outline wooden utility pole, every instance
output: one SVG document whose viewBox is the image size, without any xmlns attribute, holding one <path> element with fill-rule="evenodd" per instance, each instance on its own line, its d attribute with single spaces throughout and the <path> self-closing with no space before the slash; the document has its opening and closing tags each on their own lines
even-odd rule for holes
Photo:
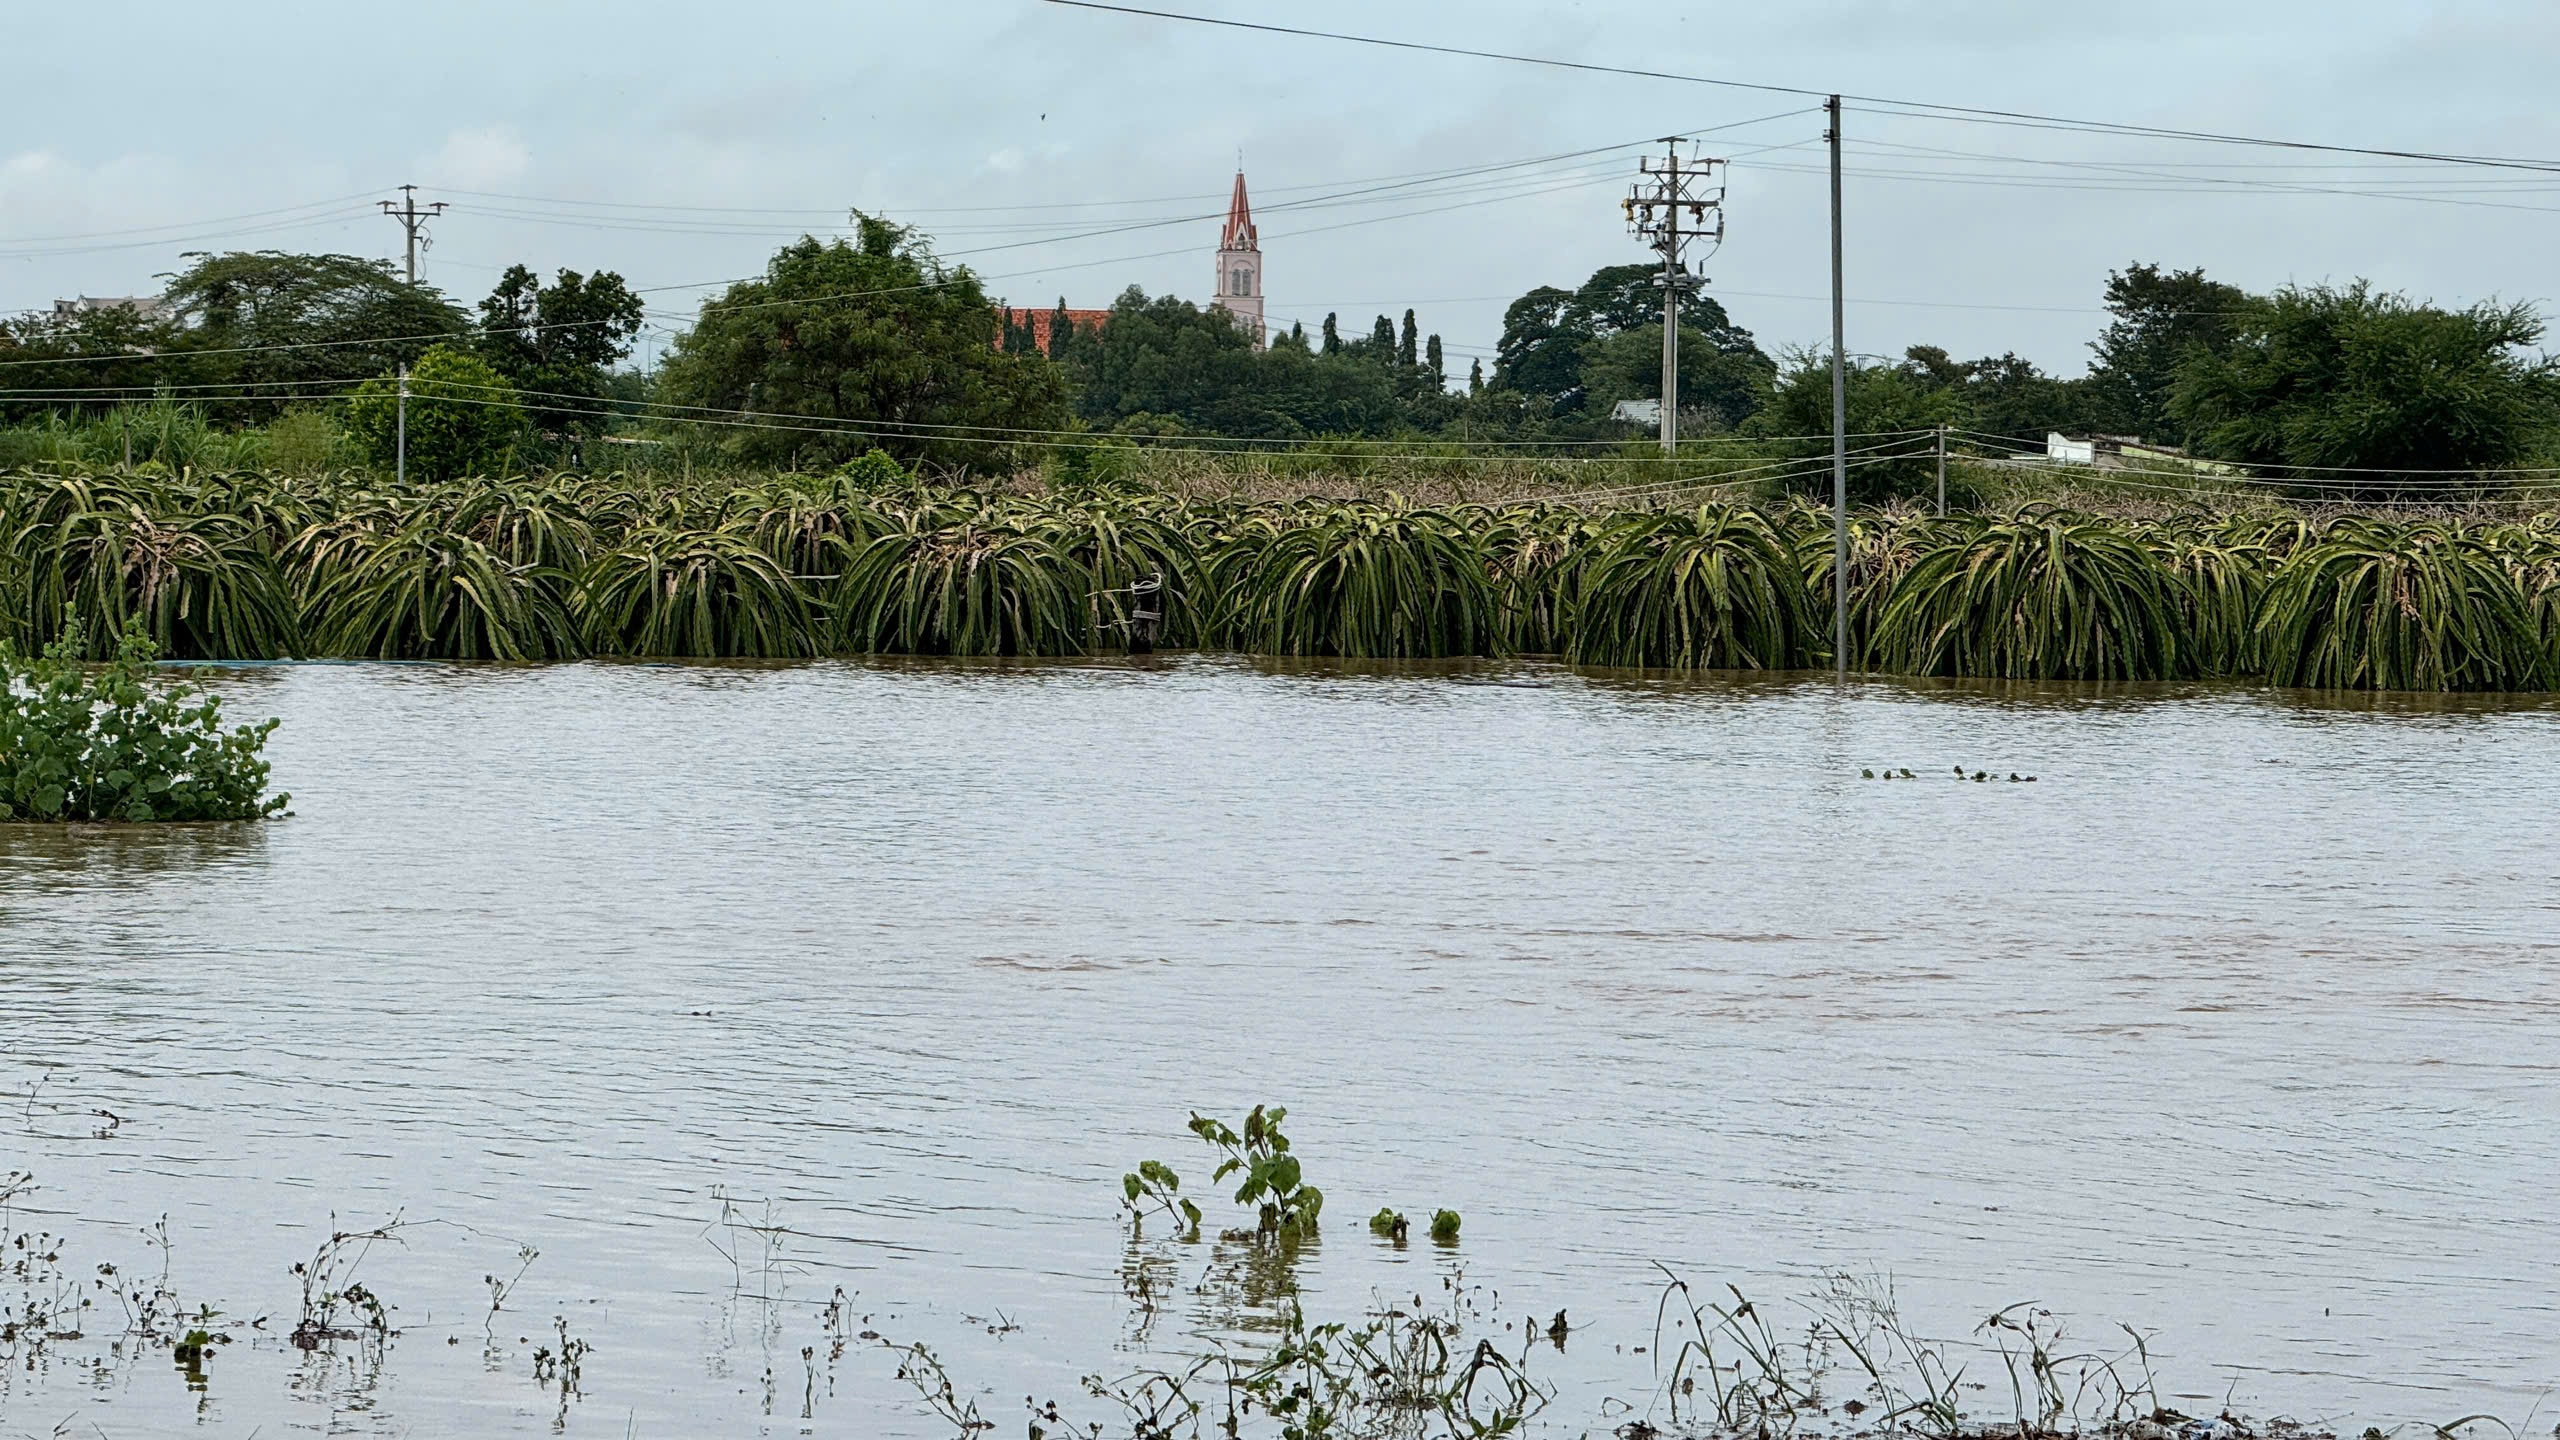
<svg viewBox="0 0 2560 1440">
<path fill-rule="evenodd" d="M 1631 230 L 1662 254 L 1663 272 L 1656 282 L 1663 290 L 1663 345 L 1659 435 L 1664 454 L 1677 453 L 1678 326 L 1681 297 L 1704 283 L 1704 277 L 1690 275 L 1683 261 L 1684 247 L 1701 237 L 1720 244 L 1723 237 L 1723 188 L 1714 175 L 1723 160 L 1694 158 L 1684 166 L 1678 150 L 1682 137 L 1665 137 L 1666 156 L 1659 166 L 1649 157 L 1640 161 L 1640 178 L 1622 204 Z"/>
</svg>

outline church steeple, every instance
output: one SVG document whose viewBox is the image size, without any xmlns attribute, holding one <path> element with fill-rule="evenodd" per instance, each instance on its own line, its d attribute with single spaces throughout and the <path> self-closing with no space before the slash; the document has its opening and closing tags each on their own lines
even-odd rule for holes
<svg viewBox="0 0 2560 1440">
<path fill-rule="evenodd" d="M 1229 212 L 1220 241 L 1214 303 L 1236 317 L 1251 333 L 1258 348 L 1265 341 L 1262 261 L 1257 230 L 1252 218 L 1244 175 L 1240 169 L 1236 174 Z"/>
<path fill-rule="evenodd" d="M 1235 177 L 1229 214 L 1221 236 L 1221 251 L 1249 251 L 1258 249 L 1258 235 L 1252 219 L 1244 174 L 1240 168 Z"/>
</svg>

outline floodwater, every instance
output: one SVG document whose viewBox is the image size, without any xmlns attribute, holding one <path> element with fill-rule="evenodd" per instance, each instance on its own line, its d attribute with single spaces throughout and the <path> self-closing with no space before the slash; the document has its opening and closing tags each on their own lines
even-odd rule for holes
<svg viewBox="0 0 2560 1440">
<path fill-rule="evenodd" d="M 1327 1221 L 1293 1270 L 1311 1319 L 1470 1286 L 1484 1334 L 1569 1310 L 1569 1345 L 1536 1347 L 1551 1434 L 1600 1433 L 1647 1409 L 1661 1266 L 1757 1298 L 1787 1332 L 1841 1274 L 1891 1286 L 1912 1329 L 1960 1345 L 1993 1309 L 2032 1300 L 2110 1353 L 2137 1326 L 2169 1403 L 2357 1425 L 2491 1412 L 2548 1431 L 2560 1348 L 2560 708 L 2535 700 L 2319 700 L 2271 692 L 1607 677 L 1530 664 L 1356 668 L 1177 657 L 1143 664 L 469 667 L 305 666 L 208 673 L 237 717 L 283 716 L 270 752 L 296 815 L 260 828 L 0 831 L 0 1169 L 33 1176 L 7 1208 L 10 1306 L 88 1289 L 82 1339 L 1 1344 L 0 1435 L 943 1435 L 885 1345 L 927 1343 L 1000 1434 L 1024 1434 L 1026 1396 L 1107 1420 L 1078 1386 L 1220 1340 L 1249 1350 L 1277 1282 L 1213 1232 L 1236 1222 L 1185 1119 L 1280 1102 Z M 297 1276 L 329 1234 L 399 1221 L 356 1271 L 399 1333 L 297 1349 Z M 201 1387 L 126 1328 L 99 1264 L 219 1312 Z M 1172 1163 L 1213 1216 L 1206 1241 L 1129 1240 L 1117 1182 L 1142 1157 Z M 1456 1247 L 1376 1241 L 1362 1222 L 1377 1207 L 1464 1212 Z M 2013 1403 L 1996 1358 L 1974 1357 L 1966 1405 L 1995 1420 Z M 563 1330 L 589 1349 L 572 1387 L 536 1375 Z"/>
</svg>

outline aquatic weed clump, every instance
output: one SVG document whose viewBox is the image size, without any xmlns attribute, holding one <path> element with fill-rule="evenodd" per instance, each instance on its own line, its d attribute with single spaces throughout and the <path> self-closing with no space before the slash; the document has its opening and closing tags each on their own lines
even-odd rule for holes
<svg viewBox="0 0 2560 1440">
<path fill-rule="evenodd" d="M 222 728 L 219 699 L 192 685 L 155 683 L 148 679 L 157 648 L 139 622 L 128 622 L 110 662 L 94 667 L 80 663 L 86 637 L 76 620 L 35 660 L 22 660 L 12 647 L 0 642 L 0 821 L 218 821 L 262 819 L 283 813 L 290 796 L 267 793 L 270 768 L 261 752 L 277 722 Z"/>
</svg>

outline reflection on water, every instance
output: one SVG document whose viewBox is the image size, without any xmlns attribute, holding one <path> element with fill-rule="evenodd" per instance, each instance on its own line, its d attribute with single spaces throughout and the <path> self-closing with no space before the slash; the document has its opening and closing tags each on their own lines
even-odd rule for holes
<svg viewBox="0 0 2560 1440">
<path fill-rule="evenodd" d="M 67 1411 L 111 1434 L 266 1432 L 939 1435 L 896 1358 L 917 1341 L 1008 1431 L 1023 1397 L 1075 1397 L 1083 1374 L 1265 1336 L 1293 1292 L 1321 1317 L 1477 1285 L 1497 1336 L 1570 1309 L 1573 1345 L 1539 1353 L 1558 1434 L 1609 1428 L 1607 1401 L 1645 1389 L 1662 1263 L 1780 1304 L 1873 1276 L 1943 1334 L 2030 1299 L 2092 1333 L 2141 1324 L 2172 1404 L 2386 1421 L 2528 1410 L 2560 1374 L 2560 1088 L 2560 781 L 2548 698 L 2316 698 L 2213 686 L 2075 687 L 1574 673 L 1542 665 L 1256 663 L 1170 656 L 1142 662 L 280 668 L 210 675 L 240 719 L 283 715 L 272 753 L 298 816 L 267 827 L 0 829 L 0 1167 L 34 1174 L 0 1225 L 57 1234 L 74 1290 L 109 1262 L 237 1326 L 192 1379 L 168 1357 L 66 1342 L 0 1381 L 0 1433 L 49 1433 Z M 1225 1201 L 1183 1119 L 1283 1101 L 1328 1224 L 1290 1263 L 1216 1237 Z M 388 1343 L 292 1345 L 305 1267 L 332 1233 L 402 1221 L 357 1277 L 388 1309 Z M 1127 1234 L 1117 1178 L 1142 1157 L 1172 1163 L 1214 1218 L 1200 1242 Z M 1466 1212 L 1455 1249 L 1374 1240 L 1360 1221 L 1383 1206 Z M 1958 784 L 1955 766 L 2039 775 L 2036 786 Z"/>
<path fill-rule="evenodd" d="M 211 880 L 227 869 L 260 864 L 267 827 L 240 821 L 173 824 L 0 824 L 0 874 L 7 882 L 0 904 L 33 892 L 115 886 L 167 871 Z"/>
</svg>

